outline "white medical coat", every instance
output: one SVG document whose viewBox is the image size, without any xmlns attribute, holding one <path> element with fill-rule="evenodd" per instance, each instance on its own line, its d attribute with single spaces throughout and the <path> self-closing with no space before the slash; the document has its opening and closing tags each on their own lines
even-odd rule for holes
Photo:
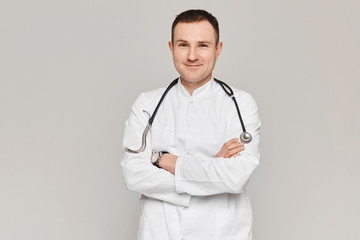
<svg viewBox="0 0 360 240">
<path fill-rule="evenodd" d="M 259 138 L 260 120 L 257 106 L 251 95 L 243 91 L 233 88 L 247 131 L 252 134 L 253 140 L 238 157 L 226 158 L 219 158 L 215 157 L 225 142 L 240 135 L 242 130 L 235 106 L 232 100 L 224 91 L 212 78 L 209 82 L 197 89 L 190 95 L 180 81 L 168 93 L 159 109 L 147 138 L 146 151 L 137 154 L 129 153 L 124 151 L 122 161 L 123 174 L 128 189 L 141 193 L 141 214 L 138 235 L 138 240 L 252 240 L 252 214 L 250 201 L 245 189 L 247 183 L 254 170 L 259 165 Z M 152 114 L 159 100 L 165 89 L 161 88 L 141 94 L 134 104 L 129 118 L 126 122 L 123 145 L 132 149 L 136 149 L 140 147 L 142 135 L 149 118 L 148 114 L 142 110 Z M 178 156 L 174 175 L 167 171 L 153 166 L 150 160 L 152 150 L 165 151 Z"/>
</svg>

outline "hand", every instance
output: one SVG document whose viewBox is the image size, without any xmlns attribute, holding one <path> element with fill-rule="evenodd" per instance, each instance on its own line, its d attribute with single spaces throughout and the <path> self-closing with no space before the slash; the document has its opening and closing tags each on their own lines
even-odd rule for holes
<svg viewBox="0 0 360 240">
<path fill-rule="evenodd" d="M 164 169 L 172 173 L 173 174 L 175 174 L 175 169 L 176 163 L 178 156 L 170 154 L 163 154 L 159 162 L 159 167 Z"/>
<path fill-rule="evenodd" d="M 243 142 L 239 142 L 239 138 L 235 138 L 230 140 L 225 143 L 217 154 L 216 157 L 221 157 L 228 158 L 233 157 L 240 156 L 240 152 L 244 150 L 244 144 Z"/>
</svg>

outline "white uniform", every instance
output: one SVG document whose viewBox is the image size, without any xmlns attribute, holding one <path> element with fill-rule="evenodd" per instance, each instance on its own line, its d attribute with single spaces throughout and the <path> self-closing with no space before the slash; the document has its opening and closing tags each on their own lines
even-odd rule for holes
<svg viewBox="0 0 360 240">
<path fill-rule="evenodd" d="M 128 189 L 141 193 L 141 215 L 138 236 L 138 240 L 252 240 L 252 216 L 251 205 L 245 189 L 247 183 L 254 170 L 259 165 L 259 138 L 260 120 L 257 106 L 250 94 L 233 88 L 247 131 L 254 137 L 250 144 L 245 145 L 245 149 L 239 157 L 227 158 L 215 158 L 217 153 L 225 142 L 240 135 L 242 130 L 235 106 L 232 100 L 212 78 L 208 83 L 195 90 L 192 97 L 179 81 L 168 93 L 159 109 L 147 138 L 147 146 L 144 152 L 136 154 L 124 152 L 122 161 L 123 173 Z M 141 142 L 142 134 L 149 117 L 143 110 L 152 114 L 159 100 L 165 89 L 161 88 L 141 94 L 134 104 L 129 118 L 126 122 L 123 145 L 133 149 L 139 149 Z M 150 160 L 152 150 L 165 151 L 178 156 L 174 175 L 167 171 L 153 166 Z"/>
</svg>

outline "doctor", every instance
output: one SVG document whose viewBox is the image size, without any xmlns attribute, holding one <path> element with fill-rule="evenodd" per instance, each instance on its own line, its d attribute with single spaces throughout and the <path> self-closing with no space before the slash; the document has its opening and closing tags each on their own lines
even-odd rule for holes
<svg viewBox="0 0 360 240">
<path fill-rule="evenodd" d="M 252 134 L 253 141 L 245 146 L 237 137 L 243 132 L 232 100 L 214 80 L 212 73 L 223 46 L 219 39 L 219 29 L 217 19 L 205 10 L 188 10 L 178 15 L 172 24 L 172 38 L 169 46 L 175 67 L 180 76 L 178 82 L 168 93 L 159 109 L 147 139 L 146 151 L 139 153 L 131 153 L 124 151 L 122 161 L 123 174 L 128 189 L 141 193 L 141 214 L 138 233 L 138 240 L 252 240 L 252 213 L 250 201 L 246 191 L 246 185 L 259 163 L 259 140 L 260 120 L 256 103 L 250 94 L 233 88 L 247 131 Z M 125 122 L 124 147 L 136 149 L 140 145 L 143 131 L 149 119 L 148 113 L 152 113 L 165 89 L 161 88 L 141 94 L 134 104 L 129 119 Z M 153 152 L 168 152 L 159 156 Z M 158 166 L 152 165 L 155 157 Z"/>
</svg>

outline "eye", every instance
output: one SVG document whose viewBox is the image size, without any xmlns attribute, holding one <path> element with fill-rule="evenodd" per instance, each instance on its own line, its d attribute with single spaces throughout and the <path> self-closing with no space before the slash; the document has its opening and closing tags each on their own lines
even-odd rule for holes
<svg viewBox="0 0 360 240">
<path fill-rule="evenodd" d="M 186 47 L 188 45 L 185 43 L 179 43 L 178 46 L 181 47 Z"/>
<path fill-rule="evenodd" d="M 208 45 L 206 44 L 200 44 L 200 47 L 205 48 L 203 47 L 208 47 Z"/>
</svg>

